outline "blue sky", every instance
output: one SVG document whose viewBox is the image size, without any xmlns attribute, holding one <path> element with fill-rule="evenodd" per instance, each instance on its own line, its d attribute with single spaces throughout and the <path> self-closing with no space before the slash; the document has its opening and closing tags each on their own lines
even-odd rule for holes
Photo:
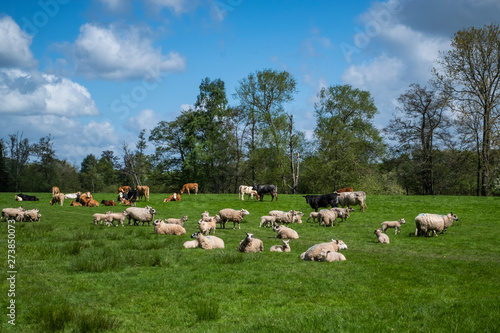
<svg viewBox="0 0 500 333">
<path fill-rule="evenodd" d="M 488 0 L 288 1 L 232 0 L 95 0 L 87 1 L 65 0 L 25 0 L 21 1 L 1 1 L 0 6 L 0 114 L 1 138 L 8 139 L 9 134 L 21 133 L 32 142 L 50 134 L 58 157 L 79 165 L 83 157 L 91 153 L 99 157 L 103 150 L 113 150 L 120 156 L 123 141 L 134 146 L 141 128 L 151 130 L 160 120 L 171 120 L 195 102 L 202 78 L 222 79 L 225 83 L 231 106 L 239 102 L 231 98 L 239 81 L 255 71 L 269 68 L 289 71 L 297 81 L 299 90 L 293 102 L 286 105 L 287 112 L 294 114 L 297 128 L 310 137 L 315 126 L 314 100 L 321 87 L 338 84 L 350 84 L 357 88 L 370 91 L 380 112 L 373 122 L 382 129 L 392 116 L 397 98 L 413 83 L 427 84 L 439 51 L 447 51 L 452 34 L 463 28 L 497 22 L 500 15 L 500 1 Z"/>
</svg>

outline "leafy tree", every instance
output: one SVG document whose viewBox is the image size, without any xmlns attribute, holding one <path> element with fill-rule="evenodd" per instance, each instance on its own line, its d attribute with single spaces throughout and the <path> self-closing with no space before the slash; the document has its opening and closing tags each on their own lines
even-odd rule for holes
<svg viewBox="0 0 500 333">
<path fill-rule="evenodd" d="M 32 152 L 32 147 L 29 142 L 30 141 L 26 138 L 23 139 L 23 133 L 18 133 L 14 135 L 9 135 L 10 141 L 10 160 L 9 177 L 12 181 L 14 185 L 14 189 L 17 193 L 19 190 L 20 176 L 24 168 L 27 164 L 30 156 Z"/>
<path fill-rule="evenodd" d="M 40 139 L 38 143 L 32 145 L 32 151 L 38 159 L 36 163 L 38 170 L 34 172 L 41 174 L 41 178 L 39 182 L 40 186 L 40 190 L 47 191 L 55 184 L 55 180 L 57 173 L 55 166 L 56 157 L 51 136 L 50 135 Z"/>
<path fill-rule="evenodd" d="M 83 160 L 81 164 L 80 177 L 82 185 L 84 189 L 88 189 L 92 192 L 95 192 L 101 188 L 103 184 L 102 178 L 99 174 L 98 169 L 98 163 L 97 158 L 92 154 L 88 154 Z"/>
<path fill-rule="evenodd" d="M 10 187 L 10 185 L 7 167 L 7 148 L 5 143 L 3 139 L 0 139 L 0 188 L 4 191 L 8 191 Z"/>
<path fill-rule="evenodd" d="M 498 24 L 490 24 L 480 28 L 472 27 L 463 29 L 455 33 L 451 41 L 451 47 L 449 51 L 440 53 L 438 61 L 439 68 L 434 69 L 435 79 L 444 92 L 453 98 L 458 104 L 465 103 L 472 106 L 468 108 L 480 116 L 469 119 L 482 122 L 476 126 L 481 132 L 481 149 L 480 153 L 481 173 L 481 195 L 487 196 L 492 162 L 490 156 L 494 126 L 499 122 L 500 86 L 500 28 Z M 465 108 L 456 108 L 460 112 Z"/>
<path fill-rule="evenodd" d="M 114 151 L 107 150 L 102 152 L 101 156 L 97 164 L 97 168 L 98 172 L 102 178 L 104 185 L 108 186 L 109 185 L 113 185 L 117 183 L 117 173 L 116 169 L 118 168 L 118 157 L 114 155 Z"/>
</svg>

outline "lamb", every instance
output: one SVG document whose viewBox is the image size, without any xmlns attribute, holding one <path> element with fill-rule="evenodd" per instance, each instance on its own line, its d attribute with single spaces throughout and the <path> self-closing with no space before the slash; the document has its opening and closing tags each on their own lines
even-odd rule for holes
<svg viewBox="0 0 500 333">
<path fill-rule="evenodd" d="M 336 212 L 337 210 L 337 218 L 341 218 L 341 222 L 343 222 L 349 218 L 351 212 L 355 211 L 353 207 L 347 206 L 347 208 L 338 208 L 340 207 L 333 208 Z"/>
<path fill-rule="evenodd" d="M 25 211 L 24 207 L 20 206 L 19 208 L 6 208 L 2 209 L 1 219 L 2 218 L 5 218 L 6 220 L 13 219 L 15 220 L 19 214 Z"/>
<path fill-rule="evenodd" d="M 275 224 L 280 222 L 287 225 L 293 222 L 297 213 L 296 211 L 292 210 L 291 210 L 287 212 L 276 210 L 274 210 L 269 212 L 270 217 L 271 216 L 275 216 L 276 217 Z"/>
<path fill-rule="evenodd" d="M 257 252 L 262 252 L 263 250 L 263 243 L 260 239 L 254 238 L 253 237 L 254 234 L 248 233 L 246 233 L 246 237 L 239 243 L 238 250 L 240 252 L 248 253 Z"/>
<path fill-rule="evenodd" d="M 312 218 L 313 219 L 313 223 L 316 223 L 316 219 L 318 218 L 318 214 L 320 213 L 317 212 L 311 212 L 309 215 L 309 216 L 306 222 L 310 222 L 308 221 Z"/>
<path fill-rule="evenodd" d="M 233 229 L 235 229 L 235 226 L 237 222 L 240 230 L 241 229 L 240 224 L 240 223 L 245 215 L 249 215 L 249 213 L 246 209 L 242 209 L 239 211 L 233 209 L 227 208 L 228 209 L 223 209 L 219 211 L 220 221 L 222 228 L 225 229 L 226 222 L 231 221 L 233 222 Z"/>
<path fill-rule="evenodd" d="M 400 228 L 402 224 L 405 224 L 405 222 L 404 218 L 402 218 L 397 221 L 386 221 L 381 223 L 382 227 L 382 230 L 385 234 L 388 228 L 395 228 L 395 234 L 400 233 Z"/>
<path fill-rule="evenodd" d="M 205 235 L 209 235 L 211 230 L 215 234 L 216 227 L 216 223 L 220 220 L 219 214 L 214 217 L 209 217 L 208 221 L 203 221 L 205 220 L 201 219 L 198 221 L 199 227 L 200 232 L 201 232 Z"/>
<path fill-rule="evenodd" d="M 299 237 L 298 233 L 294 230 L 290 228 L 283 225 L 279 226 L 277 226 L 272 229 L 276 232 L 277 232 L 277 234 L 276 238 L 283 239 L 298 239 Z"/>
<path fill-rule="evenodd" d="M 165 223 L 162 219 L 158 219 L 153 222 L 154 230 L 154 232 L 158 234 L 175 235 L 185 235 L 186 231 L 181 225 L 175 224 Z"/>
<path fill-rule="evenodd" d="M 374 232 L 374 233 L 377 237 L 379 243 L 384 243 L 389 244 L 389 237 L 385 234 L 383 233 L 381 229 L 376 229 Z"/>
<path fill-rule="evenodd" d="M 270 249 L 271 252 L 290 252 L 291 250 L 291 249 L 289 245 L 289 241 L 291 240 L 287 239 L 289 240 L 282 240 L 283 244 L 284 245 L 273 245 Z"/>
<path fill-rule="evenodd" d="M 37 209 L 34 209 L 25 211 L 22 213 L 23 217 L 22 221 L 27 221 L 32 222 L 39 221 L 41 217 L 41 214 L 39 214 L 39 210 Z"/>
<path fill-rule="evenodd" d="M 267 228 L 270 224 L 271 227 L 275 227 L 274 226 L 276 222 L 276 216 L 272 216 L 266 215 L 268 216 L 262 216 L 261 218 L 259 227 L 262 227 L 264 224 Z"/>
<path fill-rule="evenodd" d="M 194 240 L 190 241 L 188 241 L 184 242 L 183 247 L 187 249 L 195 248 L 199 246 L 199 243 L 197 239 Z"/>
<path fill-rule="evenodd" d="M 329 250 L 323 249 L 322 250 L 320 254 L 320 257 L 318 261 L 324 262 L 325 261 L 329 262 L 336 261 L 345 261 L 346 259 L 344 255 L 342 253 L 338 252 L 333 252 Z"/>
<path fill-rule="evenodd" d="M 424 235 L 428 236 L 429 234 L 432 235 L 432 231 L 437 238 L 437 232 L 440 232 L 442 234 L 452 225 L 453 221 L 458 221 L 458 217 L 451 212 L 447 215 L 431 214 L 422 214 L 418 215 L 415 219 L 416 227 L 415 236 Z"/>
<path fill-rule="evenodd" d="M 59 194 L 55 194 L 50 202 L 50 205 L 52 205 L 59 202 L 60 206 L 63 206 L 64 200 L 64 194 L 62 193 L 57 193 Z"/>
<path fill-rule="evenodd" d="M 96 226 L 100 221 L 102 225 L 103 220 L 104 221 L 107 222 L 109 220 L 109 216 L 110 215 L 97 213 L 93 215 L 93 221 Z"/>
<path fill-rule="evenodd" d="M 144 208 L 134 207 L 130 207 L 125 210 L 126 213 L 127 211 L 128 224 L 130 225 L 131 220 L 135 221 L 134 222 L 134 225 L 139 225 L 138 222 L 142 222 L 142 226 L 146 222 L 147 222 L 149 227 L 150 222 L 153 221 L 156 212 L 152 207 L 148 206 Z"/>
<path fill-rule="evenodd" d="M 165 223 L 177 224 L 183 226 L 184 222 L 187 221 L 188 217 L 186 216 L 181 217 L 183 218 L 178 219 L 174 218 L 170 218 L 165 220 Z"/>
<path fill-rule="evenodd" d="M 196 232 L 191 235 L 191 238 L 195 238 L 198 242 L 198 247 L 208 250 L 213 249 L 220 248 L 224 248 L 224 242 L 222 239 L 215 236 L 205 236 L 200 232 Z"/>
<path fill-rule="evenodd" d="M 116 221 L 119 223 L 115 226 L 118 226 L 118 224 L 121 224 L 123 228 L 124 224 L 124 220 L 127 216 L 128 215 L 127 211 L 124 211 L 120 213 L 116 212 L 109 211 L 106 213 L 108 216 L 108 222 L 114 225 L 114 221 Z"/>
<path fill-rule="evenodd" d="M 314 245 L 300 255 L 300 259 L 308 261 L 321 261 L 322 259 L 321 253 L 323 249 L 324 250 L 333 252 L 337 252 L 341 249 L 347 249 L 347 245 L 341 240 L 336 240 L 332 239 L 332 241 L 327 243 L 322 243 Z"/>
<path fill-rule="evenodd" d="M 318 222 L 320 225 L 324 225 L 326 226 L 331 225 L 333 228 L 335 220 L 337 219 L 338 215 L 336 210 L 332 208 L 333 209 L 325 209 L 321 210 L 318 214 Z"/>
<path fill-rule="evenodd" d="M 299 211 L 296 211 L 294 216 L 293 217 L 292 223 L 297 223 L 301 224 L 302 222 L 302 220 L 301 220 L 304 215 L 305 214 Z"/>
</svg>

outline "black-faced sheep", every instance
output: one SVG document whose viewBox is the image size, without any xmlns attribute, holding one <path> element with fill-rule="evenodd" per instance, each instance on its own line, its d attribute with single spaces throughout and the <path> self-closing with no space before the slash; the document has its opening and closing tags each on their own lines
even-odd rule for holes
<svg viewBox="0 0 500 333">
<path fill-rule="evenodd" d="M 402 218 L 397 221 L 386 221 L 381 223 L 382 227 L 382 231 L 385 233 L 388 228 L 394 228 L 395 230 L 395 234 L 400 233 L 400 228 L 402 224 L 405 224 L 405 222 L 404 218 Z"/>
<path fill-rule="evenodd" d="M 451 212 L 447 215 L 431 214 L 422 214 L 418 215 L 415 219 L 416 227 L 415 236 L 423 235 L 428 236 L 430 232 L 431 236 L 433 232 L 437 238 L 437 232 L 440 232 L 442 234 L 451 226 L 454 221 L 458 221 L 458 217 Z"/>
<path fill-rule="evenodd" d="M 389 237 L 385 234 L 383 233 L 381 229 L 376 229 L 374 232 L 374 233 L 377 237 L 379 243 L 384 243 L 389 244 Z"/>
<path fill-rule="evenodd" d="M 289 240 L 282 240 L 283 244 L 284 245 L 274 245 L 270 248 L 270 252 L 290 252 L 291 250 L 290 246 L 289 245 L 289 241 L 291 240 L 287 239 Z"/>
<path fill-rule="evenodd" d="M 209 250 L 209 249 L 224 248 L 224 242 L 221 238 L 214 236 L 205 236 L 200 232 L 196 232 L 191 235 L 191 238 L 195 238 L 198 242 L 198 247 Z"/>
<path fill-rule="evenodd" d="M 262 252 L 264 247 L 263 248 L 263 243 L 260 239 L 254 238 L 253 237 L 254 234 L 248 233 L 246 233 L 246 237 L 239 243 L 238 250 L 240 252 L 250 253 L 253 252 Z"/>
<path fill-rule="evenodd" d="M 225 229 L 226 222 L 233 222 L 233 229 L 235 229 L 235 226 L 237 222 L 241 230 L 240 223 L 245 215 L 249 215 L 249 213 L 246 209 L 242 209 L 238 211 L 233 209 L 227 208 L 228 209 L 223 209 L 219 211 L 220 221 L 220 223 L 223 229 Z"/>
<path fill-rule="evenodd" d="M 138 222 L 142 222 L 142 226 L 146 222 L 147 222 L 149 227 L 151 220 L 152 222 L 156 213 L 156 212 L 152 207 L 148 206 L 144 207 L 146 208 L 135 207 L 131 207 L 126 209 L 125 211 L 127 214 L 128 224 L 130 225 L 132 219 L 134 223 L 134 225 L 139 225 Z"/>
<path fill-rule="evenodd" d="M 153 222 L 154 230 L 154 232 L 158 234 L 173 235 L 185 235 L 186 231 L 181 225 L 175 224 L 165 223 L 162 219 L 158 219 Z"/>
<path fill-rule="evenodd" d="M 341 240 L 332 240 L 333 241 L 326 243 L 322 243 L 314 245 L 300 255 L 300 259 L 308 261 L 318 261 L 322 260 L 321 252 L 324 250 L 333 252 L 337 252 L 341 249 L 347 249 L 347 245 Z"/>
</svg>

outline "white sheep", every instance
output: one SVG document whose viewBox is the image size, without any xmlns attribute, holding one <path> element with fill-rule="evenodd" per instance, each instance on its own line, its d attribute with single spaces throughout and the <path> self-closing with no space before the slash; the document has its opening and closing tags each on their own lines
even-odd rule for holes
<svg viewBox="0 0 500 333">
<path fill-rule="evenodd" d="M 19 208 L 6 208 L 2 209 L 1 219 L 2 218 L 5 218 L 6 220 L 13 219 L 15 220 L 19 214 L 25 211 L 24 207 L 20 206 Z"/>
<path fill-rule="evenodd" d="M 321 251 L 325 250 L 333 252 L 337 252 L 342 249 L 347 249 L 347 245 L 341 240 L 336 240 L 332 239 L 332 241 L 327 243 L 322 243 L 314 245 L 300 255 L 300 259 L 308 261 L 318 261 L 322 260 Z"/>
<path fill-rule="evenodd" d="M 422 214 L 418 215 L 415 219 L 416 227 L 415 236 L 424 235 L 426 236 L 434 234 L 437 238 L 437 232 L 440 232 L 442 234 L 452 225 L 453 221 L 458 221 L 458 217 L 451 212 L 447 215 L 431 214 Z"/>
<path fill-rule="evenodd" d="M 196 248 L 199 246 L 199 243 L 197 239 L 191 241 L 187 241 L 183 243 L 183 247 L 187 249 Z"/>
<path fill-rule="evenodd" d="M 383 233 L 381 229 L 376 229 L 374 232 L 374 233 L 377 237 L 379 243 L 384 243 L 389 244 L 389 237 L 385 234 Z"/>
<path fill-rule="evenodd" d="M 224 242 L 221 238 L 214 236 L 205 236 L 200 232 L 196 232 L 191 235 L 191 238 L 195 238 L 198 242 L 198 247 L 208 250 L 213 249 L 220 248 L 224 248 Z"/>
<path fill-rule="evenodd" d="M 142 222 L 142 226 L 146 222 L 147 222 L 149 227 L 151 220 L 152 222 L 156 213 L 156 212 L 152 207 L 148 206 L 144 207 L 146 208 L 134 207 L 130 207 L 125 210 L 127 213 L 128 224 L 130 225 L 131 220 L 133 220 L 134 224 L 135 225 L 139 225 L 138 222 Z"/>
<path fill-rule="evenodd" d="M 289 245 L 289 241 L 291 240 L 287 239 L 289 240 L 282 240 L 283 244 L 284 245 L 273 245 L 270 249 L 271 252 L 290 252 L 291 250 L 291 249 Z"/>
<path fill-rule="evenodd" d="M 298 239 L 299 237 L 298 233 L 294 230 L 290 228 L 283 225 L 279 226 L 275 226 L 273 229 L 277 234 L 276 238 L 283 239 Z"/>
<path fill-rule="evenodd" d="M 346 260 L 345 256 L 341 253 L 340 252 L 336 252 L 324 249 L 323 248 L 320 254 L 320 257 L 318 261 L 324 262 L 325 261 L 329 262 L 336 261 L 344 261 Z"/>
<path fill-rule="evenodd" d="M 245 215 L 249 215 L 249 213 L 246 209 L 242 209 L 238 211 L 233 209 L 227 208 L 228 209 L 223 209 L 219 211 L 220 221 L 220 223 L 223 229 L 225 229 L 226 222 L 233 222 L 233 229 L 235 229 L 235 226 L 237 222 L 240 230 L 241 229 L 240 224 L 240 223 Z"/>
<path fill-rule="evenodd" d="M 293 222 L 297 212 L 293 210 L 291 210 L 287 212 L 276 210 L 274 210 L 269 212 L 270 217 L 271 216 L 275 216 L 276 217 L 275 224 L 278 223 L 286 224 L 287 225 Z"/>
<path fill-rule="evenodd" d="M 153 224 L 155 233 L 159 234 L 174 235 L 182 235 L 186 234 L 186 230 L 180 225 L 176 224 L 165 223 L 162 219 L 158 219 L 153 222 Z"/>
<path fill-rule="evenodd" d="M 39 214 L 39 210 L 37 209 L 31 209 L 33 210 L 28 210 L 21 213 L 17 218 L 21 218 L 19 217 L 22 216 L 22 221 L 26 221 L 31 222 L 39 221 L 41 217 L 41 214 Z"/>
<path fill-rule="evenodd" d="M 304 215 L 304 213 L 299 211 L 296 211 L 294 216 L 293 217 L 292 223 L 297 223 L 301 224 L 302 222 L 302 218 Z"/>
<path fill-rule="evenodd" d="M 318 214 L 320 213 L 317 212 L 311 212 L 309 215 L 309 216 L 306 222 L 310 222 L 308 221 L 312 218 L 313 219 L 313 223 L 316 223 L 316 219 L 318 218 Z"/>
<path fill-rule="evenodd" d="M 395 234 L 400 233 L 400 228 L 402 224 L 405 224 L 405 222 L 404 218 L 402 218 L 397 221 L 386 221 L 381 223 L 382 227 L 382 231 L 385 233 L 388 228 L 394 228 L 395 230 Z"/>
<path fill-rule="evenodd" d="M 183 218 L 178 219 L 174 218 L 170 218 L 165 220 L 165 223 L 176 224 L 183 226 L 184 222 L 187 221 L 188 217 L 186 216 L 181 217 Z"/>
<path fill-rule="evenodd" d="M 273 216 L 267 215 L 265 216 L 261 216 L 260 223 L 259 227 L 262 227 L 264 224 L 267 228 L 269 226 L 274 227 L 274 226 L 276 222 L 276 216 Z"/>
<path fill-rule="evenodd" d="M 345 207 L 347 208 L 342 208 L 336 207 L 331 209 L 334 210 L 337 212 L 337 218 L 341 218 L 341 222 L 343 222 L 349 218 L 351 212 L 355 211 L 355 209 L 349 206 Z"/>
<path fill-rule="evenodd" d="M 214 235 L 215 233 L 216 228 L 216 224 L 220 219 L 219 214 L 214 217 L 210 217 L 209 216 L 208 221 L 203 221 L 205 220 L 201 219 L 198 221 L 199 227 L 200 232 L 201 232 L 205 235 L 209 235 L 212 230 Z"/>
<path fill-rule="evenodd" d="M 333 227 L 338 216 L 338 215 L 337 211 L 333 208 L 331 209 L 322 209 L 318 214 L 318 222 L 320 225 L 324 225 L 326 226 L 330 225 Z"/>
<path fill-rule="evenodd" d="M 114 221 L 116 221 L 118 222 L 116 226 L 118 226 L 118 224 L 121 224 L 123 228 L 124 224 L 124 220 L 127 216 L 128 215 L 127 211 L 119 212 L 115 212 L 109 211 L 106 213 L 108 216 L 108 223 L 114 225 Z"/>
<path fill-rule="evenodd" d="M 106 214 L 96 213 L 94 214 L 93 215 L 93 221 L 95 225 L 98 225 L 98 222 L 103 223 L 103 221 L 106 222 L 109 220 L 109 215 Z"/>
<path fill-rule="evenodd" d="M 260 239 L 254 238 L 253 237 L 254 234 L 248 233 L 246 233 L 246 237 L 239 243 L 238 250 L 240 252 L 250 253 L 251 252 L 262 252 L 264 247 L 263 248 L 263 243 Z"/>
</svg>

